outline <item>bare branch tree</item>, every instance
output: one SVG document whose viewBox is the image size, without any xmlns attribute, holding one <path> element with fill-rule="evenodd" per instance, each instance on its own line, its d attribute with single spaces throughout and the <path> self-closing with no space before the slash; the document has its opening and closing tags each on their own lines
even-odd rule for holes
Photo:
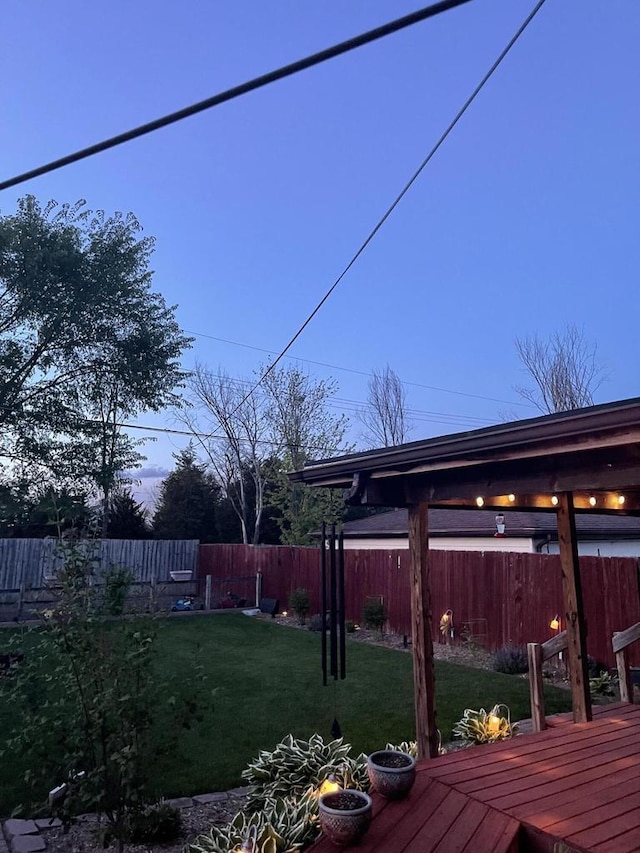
<svg viewBox="0 0 640 853">
<path fill-rule="evenodd" d="M 407 441 L 412 426 L 407 420 L 406 393 L 401 381 L 393 369 L 388 365 L 381 371 L 374 370 L 368 385 L 367 407 L 358 413 L 358 417 L 367 430 L 365 440 L 373 447 L 387 447 L 399 445 Z"/>
<path fill-rule="evenodd" d="M 224 494 L 229 499 L 240 522 L 244 544 L 258 544 L 264 504 L 265 479 L 263 467 L 267 444 L 264 439 L 266 431 L 262 398 L 256 392 L 245 400 L 246 383 L 232 378 L 222 371 L 216 376 L 199 363 L 189 380 L 190 406 L 178 412 L 178 418 L 189 427 L 206 455 L 212 470 Z M 250 499 L 247 491 L 247 476 L 253 482 L 256 500 Z M 210 434 L 209 438 L 198 437 L 204 432 Z"/>
<path fill-rule="evenodd" d="M 604 365 L 597 357 L 597 346 L 585 340 L 584 331 L 569 323 L 563 332 L 555 332 L 546 341 L 537 336 L 515 339 L 515 345 L 517 354 L 526 371 L 536 384 L 533 388 L 515 386 L 516 392 L 545 414 L 584 407 L 594 404 L 594 394 L 606 379 L 607 375 Z"/>
</svg>

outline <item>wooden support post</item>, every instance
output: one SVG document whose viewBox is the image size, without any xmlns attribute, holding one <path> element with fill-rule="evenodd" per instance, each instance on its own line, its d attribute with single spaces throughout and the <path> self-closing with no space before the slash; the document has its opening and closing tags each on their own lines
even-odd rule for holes
<svg viewBox="0 0 640 853">
<path fill-rule="evenodd" d="M 211 597 L 212 579 L 212 575 L 208 574 L 205 580 L 205 610 L 211 610 Z"/>
<path fill-rule="evenodd" d="M 613 651 L 615 655 L 619 681 L 620 699 L 624 702 L 633 702 L 633 687 L 630 674 L 627 647 L 640 639 L 640 622 L 623 631 L 614 633 L 612 641 Z"/>
<path fill-rule="evenodd" d="M 623 649 L 615 653 L 616 664 L 618 675 L 618 682 L 621 702 L 631 703 L 633 700 L 633 690 L 631 682 L 626 649 Z M 616 635 L 614 633 L 614 640 Z"/>
<path fill-rule="evenodd" d="M 432 633 L 432 622 L 430 580 L 430 569 L 428 547 L 428 512 L 426 502 L 409 506 L 409 542 L 411 573 L 411 597 L 414 685 L 414 701 L 418 758 L 434 757 L 438 755 L 439 742 L 435 711 L 435 684 Z"/>
<path fill-rule="evenodd" d="M 533 732 L 539 732 L 546 729 L 545 709 L 543 688 L 542 665 L 543 661 L 542 654 L 542 646 L 537 643 L 528 643 L 527 648 L 529 671 L 530 697 L 532 724 L 533 723 Z"/>
<path fill-rule="evenodd" d="M 567 637 L 567 656 L 572 696 L 573 714 L 574 722 L 586 722 L 592 719 L 591 700 L 589 686 L 586 641 L 586 628 L 583 603 L 572 492 L 560 493 L 557 509 L 557 524 L 561 566 L 564 609 Z"/>
</svg>

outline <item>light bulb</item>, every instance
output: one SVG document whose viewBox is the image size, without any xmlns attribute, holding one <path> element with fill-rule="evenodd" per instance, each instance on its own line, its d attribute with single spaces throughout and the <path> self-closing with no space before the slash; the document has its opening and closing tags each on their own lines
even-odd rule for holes
<svg viewBox="0 0 640 853">
<path fill-rule="evenodd" d="M 488 718 L 488 728 L 489 732 L 495 734 L 500 730 L 501 718 L 495 714 L 491 714 Z"/>
<path fill-rule="evenodd" d="M 589 503 L 592 507 L 596 506 L 597 500 L 595 497 L 596 496 L 591 495 L 589 498 Z"/>
<path fill-rule="evenodd" d="M 551 498 L 551 501 L 552 505 L 557 506 L 559 501 L 558 497 L 555 495 L 554 494 Z"/>
<path fill-rule="evenodd" d="M 511 502 L 511 503 L 515 502 L 516 496 L 513 494 L 509 494 L 508 497 L 509 502 Z"/>
<path fill-rule="evenodd" d="M 484 504 L 484 498 L 480 496 L 479 495 L 476 499 L 476 503 L 478 507 L 482 507 Z"/>
<path fill-rule="evenodd" d="M 340 790 L 340 785 L 337 780 L 334 774 L 330 774 L 321 784 L 318 789 L 318 795 L 321 796 L 324 794 L 336 792 Z"/>
<path fill-rule="evenodd" d="M 618 498 L 618 504 L 622 506 L 625 502 L 625 496 L 623 495 L 619 495 Z"/>
</svg>

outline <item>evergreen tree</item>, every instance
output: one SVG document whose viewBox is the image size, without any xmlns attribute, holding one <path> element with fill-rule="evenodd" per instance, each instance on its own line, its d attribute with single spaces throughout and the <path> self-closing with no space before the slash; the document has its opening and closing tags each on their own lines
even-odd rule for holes
<svg viewBox="0 0 640 853">
<path fill-rule="evenodd" d="M 150 533 L 144 508 L 134 498 L 130 490 L 126 488 L 120 488 L 111 497 L 108 521 L 107 538 L 114 539 L 141 539 L 148 538 Z"/>
<path fill-rule="evenodd" d="M 198 539 L 202 542 L 214 542 L 218 540 L 216 524 L 216 510 L 220 497 L 220 491 L 213 477 L 206 472 L 206 465 L 198 464 L 194 448 L 191 443 L 186 449 L 175 455 L 176 467 L 162 483 L 159 501 L 153 521 L 153 530 L 156 538 L 173 539 Z"/>
</svg>

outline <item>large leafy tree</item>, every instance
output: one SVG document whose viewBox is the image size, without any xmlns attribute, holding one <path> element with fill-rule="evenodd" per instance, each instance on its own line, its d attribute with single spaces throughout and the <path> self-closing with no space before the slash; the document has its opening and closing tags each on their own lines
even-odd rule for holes
<svg viewBox="0 0 640 853">
<path fill-rule="evenodd" d="M 212 475 L 207 473 L 206 466 L 198 463 L 193 445 L 189 445 L 186 449 L 175 455 L 176 467 L 162 483 L 157 507 L 153 520 L 153 531 L 158 538 L 169 539 L 198 539 L 202 542 L 217 542 L 216 517 L 216 510 L 220 497 L 220 490 Z"/>
<path fill-rule="evenodd" d="M 154 239 L 140 236 L 141 227 L 133 214 L 108 216 L 88 210 L 83 202 L 58 206 L 52 201 L 43 209 L 33 196 L 20 200 L 17 213 L 0 219 L 0 454 L 13 459 L 34 459 L 58 474 L 68 472 L 70 466 L 87 477 L 103 495 L 105 528 L 108 520 L 109 499 L 118 471 L 136 461 L 135 445 L 117 424 L 146 410 L 157 410 L 179 401 L 175 391 L 182 379 L 179 358 L 191 340 L 183 335 L 174 317 L 175 308 L 166 305 L 162 296 L 152 291 L 149 265 Z"/>
</svg>

